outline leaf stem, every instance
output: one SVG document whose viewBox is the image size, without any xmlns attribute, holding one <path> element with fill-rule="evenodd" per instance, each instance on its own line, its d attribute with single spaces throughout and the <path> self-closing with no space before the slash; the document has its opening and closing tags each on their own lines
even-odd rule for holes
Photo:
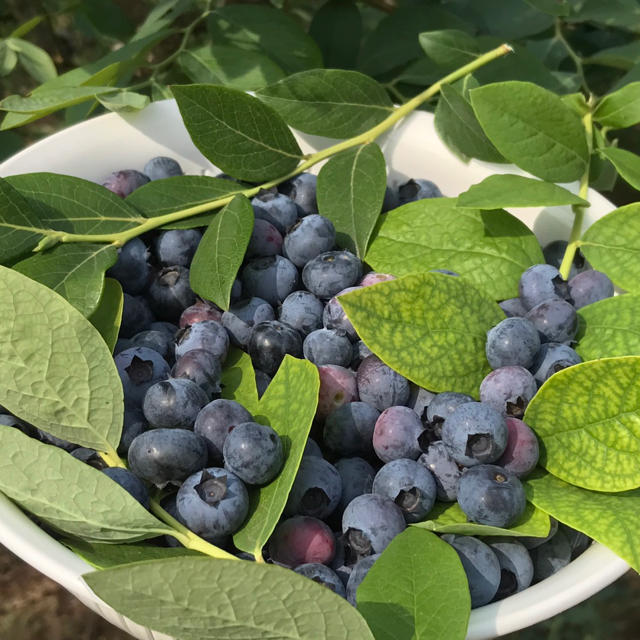
<svg viewBox="0 0 640 640">
<path fill-rule="evenodd" d="M 577 74 L 580 80 L 582 88 L 588 96 L 592 96 L 593 94 L 587 82 L 584 70 L 582 59 L 573 48 L 566 38 L 562 29 L 563 25 L 561 18 L 557 18 L 555 22 L 555 39 L 563 45 L 567 53 L 575 65 Z"/>
</svg>

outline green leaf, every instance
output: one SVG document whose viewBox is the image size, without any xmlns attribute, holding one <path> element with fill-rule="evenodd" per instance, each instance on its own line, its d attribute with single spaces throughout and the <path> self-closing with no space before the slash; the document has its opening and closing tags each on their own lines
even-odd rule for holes
<svg viewBox="0 0 640 640">
<path fill-rule="evenodd" d="M 630 70 L 636 63 L 640 62 L 640 43 L 635 41 L 624 45 L 609 48 L 597 51 L 592 55 L 585 58 L 584 62 L 592 64 L 597 64 L 626 70 Z"/>
<path fill-rule="evenodd" d="M 222 392 L 222 397 L 228 399 L 237 401 L 245 407 L 251 414 L 255 414 L 258 409 L 259 401 L 254 370 L 250 356 L 245 352 L 233 346 L 229 351 L 227 358 L 225 362 L 221 380 Z"/>
<path fill-rule="evenodd" d="M 278 522 L 286 504 L 289 492 L 294 482 L 317 407 L 319 388 L 319 376 L 316 366 L 306 360 L 297 359 L 287 355 L 261 399 L 254 416 L 260 423 L 270 425 L 282 439 L 285 462 L 282 470 L 272 482 L 265 486 L 253 489 L 250 493 L 250 505 L 249 516 L 242 526 L 233 536 L 234 544 L 240 549 L 253 554 L 258 557 Z"/>
<path fill-rule="evenodd" d="M 202 298 L 213 302 L 223 309 L 229 309 L 231 289 L 245 255 L 253 229 L 254 217 L 253 209 L 248 199 L 242 195 L 238 195 L 218 213 L 208 227 L 199 244 L 190 267 L 190 284 L 194 292 Z"/>
<path fill-rule="evenodd" d="M 544 261 L 538 241 L 530 230 L 516 218 L 504 211 L 485 211 L 457 208 L 455 198 L 434 198 L 407 204 L 383 215 L 366 254 L 366 262 L 375 270 L 399 276 L 436 269 L 449 269 L 461 274 L 467 280 L 497 300 L 516 296 L 520 274 L 530 266 Z"/>
<path fill-rule="evenodd" d="M 212 43 L 230 45 L 237 49 L 262 52 L 275 61 L 281 68 L 290 73 L 322 66 L 322 57 L 317 45 L 304 31 L 298 22 L 285 12 L 267 6 L 233 4 L 215 10 L 209 18 L 208 25 Z"/>
<path fill-rule="evenodd" d="M 89 448 L 109 453 L 119 445 L 123 416 L 123 390 L 111 353 L 98 332 L 88 320 L 57 293 L 13 270 L 0 266 L 0 307 L 3 311 L 3 321 L 0 325 L 0 404 L 19 417 L 53 435 Z"/>
<path fill-rule="evenodd" d="M 0 110 L 24 113 L 36 114 L 43 116 L 53 112 L 85 101 L 105 93 L 113 92 L 113 87 L 86 86 L 88 87 L 68 87 L 37 92 L 25 97 L 14 95 L 9 96 L 0 101 Z"/>
<path fill-rule="evenodd" d="M 524 482 L 528 498 L 538 507 L 565 524 L 584 533 L 607 547 L 631 565 L 636 571 L 640 571 L 640 530 L 637 525 L 637 519 L 640 508 L 640 490 L 612 494 L 585 490 L 566 483 L 550 474 L 538 470 Z"/>
<path fill-rule="evenodd" d="M 25 143 L 20 135 L 11 131 L 0 132 L 0 161 L 2 161 L 16 153 L 24 147 Z"/>
<path fill-rule="evenodd" d="M 101 296 L 105 271 L 117 261 L 117 250 L 112 245 L 76 243 L 59 245 L 45 252 L 41 252 L 14 265 L 13 269 L 45 285 L 65 298 L 86 317 L 92 314 L 98 305 Z"/>
<path fill-rule="evenodd" d="M 187 76 L 194 82 L 203 83 L 221 84 L 244 90 L 256 90 L 281 79 L 285 74 L 278 65 L 265 55 L 259 52 L 245 51 L 240 56 L 237 48 L 223 45 L 210 45 L 193 50 L 184 50 L 178 57 L 178 63 Z"/>
<path fill-rule="evenodd" d="M 76 10 L 74 17 L 77 27 L 82 28 L 87 23 L 88 30 L 95 31 L 95 33 L 122 41 L 128 39 L 131 35 L 133 31 L 133 26 L 127 15 L 118 3 L 113 0 L 84 0 Z"/>
<path fill-rule="evenodd" d="M 599 150 L 600 154 L 608 159 L 614 166 L 622 178 L 635 189 L 640 189 L 640 156 L 624 149 L 613 147 L 606 147 Z"/>
<path fill-rule="evenodd" d="M 455 153 L 464 157 L 472 157 L 491 162 L 505 162 L 501 155 L 485 135 L 467 99 L 454 86 L 443 84 L 440 91 L 440 97 L 435 113 L 435 128 L 440 137 Z"/>
<path fill-rule="evenodd" d="M 420 273 L 345 294 L 340 297 L 341 303 L 358 334 L 368 347 L 391 368 L 420 386 L 438 392 L 447 390 L 468 393 L 477 397 L 479 384 L 490 370 L 485 355 L 486 332 L 505 317 L 502 311 L 488 296 L 469 284 L 464 279 L 437 273 Z"/>
<path fill-rule="evenodd" d="M 611 212 L 598 220 L 587 229 L 582 238 L 580 245 L 581 250 L 594 268 L 607 274 L 616 285 L 628 291 L 634 292 L 640 290 L 640 203 L 632 203 Z"/>
<path fill-rule="evenodd" d="M 154 34 L 172 25 L 174 21 L 187 11 L 193 8 L 194 0 L 166 0 L 153 7 L 137 30 L 132 41 L 136 41 Z"/>
<path fill-rule="evenodd" d="M 640 82 L 634 82 L 616 91 L 605 96 L 598 105 L 594 113 L 594 119 L 604 126 L 616 129 L 624 128 L 632 126 L 640 122 Z"/>
<path fill-rule="evenodd" d="M 585 134 L 579 117 L 563 103 L 557 95 L 530 83 L 512 81 L 479 87 L 470 91 L 471 103 L 477 117 L 487 136 L 505 158 L 538 177 L 553 182 L 569 182 L 580 178 L 587 167 L 588 153 Z"/>
<path fill-rule="evenodd" d="M 640 357 L 629 356 L 590 361 L 559 371 L 546 382 L 527 407 L 524 419 L 535 431 L 543 449 L 541 464 L 557 477 L 580 487 L 597 491 L 623 491 L 640 487 L 640 388 L 637 383 L 640 373 Z"/>
<path fill-rule="evenodd" d="M 386 92 L 380 84 L 371 78 L 355 71 L 331 69 L 316 69 L 295 74 L 257 92 L 259 98 L 278 112 L 290 126 L 306 133 L 336 138 L 346 138 L 365 132 L 389 116 L 393 110 L 393 106 Z"/>
<path fill-rule="evenodd" d="M 112 353 L 116 344 L 121 322 L 123 307 L 123 293 L 122 288 L 119 282 L 112 278 L 105 278 L 101 296 L 99 301 L 97 307 L 89 318 L 89 320 L 100 333 Z"/>
<path fill-rule="evenodd" d="M 568 0 L 525 0 L 525 2 L 537 10 L 550 15 L 560 17 L 569 15 L 570 11 L 570 6 Z"/>
<path fill-rule="evenodd" d="M 640 7 L 635 0 L 607 0 L 606 4 L 598 0 L 583 0 L 576 6 L 572 8 L 572 13 L 565 19 L 569 22 L 592 22 L 609 27 L 616 27 L 635 32 L 640 31 Z"/>
<path fill-rule="evenodd" d="M 589 206 L 589 202 L 566 189 L 552 183 L 513 174 L 496 174 L 489 176 L 479 183 L 471 186 L 468 190 L 458 195 L 457 206 L 465 208 L 496 209 L 507 207 L 535 207 L 569 205 Z"/>
<path fill-rule="evenodd" d="M 239 179 L 258 182 L 280 177 L 295 168 L 302 157 L 302 153 L 293 135 L 276 111 L 259 100 L 236 89 L 212 85 L 181 85 L 172 88 L 186 127 L 195 145 L 209 160 L 223 171 Z"/>
<path fill-rule="evenodd" d="M 601 358 L 630 355 L 640 355 L 640 329 L 637 324 L 637 319 L 640 315 L 640 296 L 636 295 L 627 294 L 608 298 L 584 307 L 578 310 L 580 325 L 576 339 L 579 343 L 575 348 L 584 361 Z"/>
<path fill-rule="evenodd" d="M 21 38 L 29 33 L 45 19 L 45 15 L 40 14 L 33 17 L 17 27 L 10 33 L 9 38 Z"/>
<path fill-rule="evenodd" d="M 353 0 L 330 0 L 322 5 L 314 14 L 308 32 L 318 45 L 321 51 L 325 67 L 334 68 L 352 69 L 356 66 L 363 26 L 361 16 L 357 6 Z"/>
<path fill-rule="evenodd" d="M 7 39 L 3 41 L 0 41 L 0 77 L 10 74 L 16 66 L 18 59 L 17 53 L 9 46 Z"/>
<path fill-rule="evenodd" d="M 229 640 L 236 637 L 245 640 L 285 639 L 318 640 L 319 634 L 332 640 L 374 640 L 365 622 L 351 605 L 325 587 L 282 567 L 258 563 L 202 557 L 180 557 L 113 568 L 84 575 L 84 579 L 98 597 L 135 622 L 169 635 L 177 640 Z"/>
<path fill-rule="evenodd" d="M 11 38 L 11 47 L 18 55 L 18 59 L 21 65 L 30 76 L 40 83 L 46 82 L 57 76 L 57 72 L 54 64 L 48 53 L 43 49 L 25 40 L 17 38 Z"/>
<path fill-rule="evenodd" d="M 543 511 L 535 507 L 527 501 L 526 509 L 522 517 L 517 524 L 508 529 L 468 522 L 467 517 L 457 503 L 445 503 L 437 502 L 429 515 L 429 519 L 410 526 L 421 528 L 441 534 L 450 534 L 484 536 L 545 537 L 549 534 L 550 528 L 549 516 Z"/>
<path fill-rule="evenodd" d="M 18 429 L 10 427 L 0 427 L 0 444 L 3 454 L 0 460 L 0 490 L 20 506 L 56 529 L 92 542 L 131 542 L 165 534 L 171 530 L 155 518 L 127 492 L 103 473 L 81 462 L 60 448 L 42 443 L 21 433 Z"/>
<path fill-rule="evenodd" d="M 139 93 L 125 90 L 97 97 L 98 101 L 108 110 L 116 112 L 133 112 L 141 110 L 149 104 L 149 97 Z"/>
<path fill-rule="evenodd" d="M 364 617 L 377 640 L 396 640 L 400 638 L 431 640 L 462 640 L 466 637 L 471 605 L 467 578 L 459 558 L 452 547 L 429 532 L 415 528 L 409 528 L 396 536 L 370 569 L 357 591 L 357 608 Z"/>
<path fill-rule="evenodd" d="M 476 41 L 473 37 L 463 31 L 452 29 L 422 32 L 419 36 L 420 45 L 429 58 L 440 67 L 447 68 L 457 68 L 469 63 L 479 55 L 480 51 Z"/>
<path fill-rule="evenodd" d="M 553 17 L 544 13 L 522 1 L 512 2 L 505 2 L 501 0 L 483 0 L 481 10 L 474 21 L 483 27 L 482 31 L 486 31 L 504 39 L 514 40 L 537 34 L 547 29 L 553 25 Z"/>
<path fill-rule="evenodd" d="M 336 245 L 357 254 L 361 259 L 365 255 L 368 243 L 381 211 L 386 187 L 386 166 L 383 154 L 377 144 L 370 143 L 334 156 L 323 166 L 318 176 L 317 189 L 318 207 L 320 214 L 331 220 L 336 230 Z"/>
</svg>

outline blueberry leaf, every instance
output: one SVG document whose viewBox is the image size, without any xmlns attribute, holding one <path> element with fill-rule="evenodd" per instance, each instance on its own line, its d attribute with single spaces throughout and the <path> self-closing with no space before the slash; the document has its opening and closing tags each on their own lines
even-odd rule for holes
<svg viewBox="0 0 640 640">
<path fill-rule="evenodd" d="M 569 15 L 571 9 L 568 0 L 525 0 L 526 3 L 539 11 L 555 16 L 565 16 Z"/>
<path fill-rule="evenodd" d="M 222 374 L 222 397 L 228 399 L 237 401 L 241 404 L 252 414 L 256 413 L 259 402 L 255 377 L 255 373 L 250 356 L 239 348 L 233 347 L 229 351 Z"/>
<path fill-rule="evenodd" d="M 406 204 L 382 216 L 370 244 L 365 260 L 375 270 L 400 276 L 439 268 L 453 270 L 497 300 L 504 299 L 518 295 L 518 284 L 521 273 L 530 266 L 544 261 L 538 241 L 531 231 L 515 217 L 502 210 L 490 211 L 457 208 L 455 198 L 433 198 Z"/>
<path fill-rule="evenodd" d="M 360 47 L 360 41 L 363 28 L 361 14 L 354 0 L 328 0 L 314 13 L 309 29 L 309 33 L 318 45 L 322 53 L 325 67 L 331 69 L 339 68 L 350 69 L 355 67 Z"/>
<path fill-rule="evenodd" d="M 538 470 L 524 482 L 528 498 L 537 506 L 561 522 L 584 533 L 607 547 L 631 565 L 636 571 L 640 571 L 640 535 L 637 523 L 637 515 L 640 508 L 640 490 L 635 490 L 617 493 L 590 491 L 569 484 L 542 470 Z"/>
<path fill-rule="evenodd" d="M 53 435 L 86 447 L 109 452 L 119 445 L 123 416 L 123 390 L 110 350 L 94 326 L 63 298 L 45 286 L 15 271 L 0 266 L 0 306 L 3 310 L 3 321 L 0 325 L 0 403 L 15 415 Z"/>
<path fill-rule="evenodd" d="M 83 86 L 77 87 L 54 88 L 37 92 L 27 97 L 16 95 L 11 95 L 0 101 L 0 110 L 24 114 L 36 114 L 41 117 L 55 111 L 81 103 L 103 94 L 113 92 L 113 87 Z"/>
<path fill-rule="evenodd" d="M 253 228 L 254 214 L 249 200 L 242 195 L 238 195 L 215 216 L 202 237 L 192 261 L 190 269 L 190 284 L 194 292 L 203 298 L 211 301 L 224 309 L 229 309 L 231 290 L 239 268 L 243 261 Z"/>
<path fill-rule="evenodd" d="M 214 85 L 197 84 L 174 86 L 172 90 L 188 133 L 196 146 L 209 160 L 223 171 L 241 180 L 260 182 L 281 176 L 295 168 L 303 155 L 293 135 L 277 112 L 257 99 L 236 89 Z"/>
<path fill-rule="evenodd" d="M 373 142 L 334 156 L 323 166 L 318 176 L 317 195 L 319 213 L 332 221 L 336 230 L 336 243 L 339 247 L 347 249 L 363 258 L 366 252 L 368 243 L 381 210 L 386 188 L 386 167 L 384 157 L 378 145 Z"/>
<path fill-rule="evenodd" d="M 613 147 L 604 147 L 599 150 L 599 153 L 610 161 L 614 166 L 622 178 L 635 189 L 640 189 L 640 156 L 624 149 Z"/>
<path fill-rule="evenodd" d="M 120 283 L 115 279 L 106 277 L 103 284 L 102 293 L 97 306 L 93 312 L 89 317 L 89 320 L 100 333 L 110 350 L 113 352 L 117 339 L 120 327 L 123 309 L 123 292 Z"/>
<path fill-rule="evenodd" d="M 177 640 L 222 640 L 234 638 L 257 640 L 272 638 L 299 640 L 317 640 L 320 634 L 333 640 L 374 640 L 365 621 L 351 605 L 325 587 L 282 567 L 257 563 L 199 557 L 181 557 L 127 565 L 87 574 L 82 577 L 95 593 L 108 604 L 135 622 L 169 635 Z"/>
<path fill-rule="evenodd" d="M 317 406 L 319 389 L 319 379 L 317 368 L 308 361 L 297 359 L 287 355 L 261 399 L 253 417 L 260 423 L 270 425 L 282 439 L 285 461 L 282 471 L 272 482 L 263 487 L 253 489 L 250 493 L 250 505 L 249 516 L 240 529 L 233 536 L 234 544 L 241 550 L 260 556 L 262 548 L 269 538 L 280 518 L 299 467 Z"/>
<path fill-rule="evenodd" d="M 141 110 L 149 104 L 150 98 L 143 94 L 131 91 L 115 91 L 115 92 L 98 96 L 98 102 L 110 111 L 117 112 L 133 112 Z"/>
<path fill-rule="evenodd" d="M 417 523 L 412 526 L 442 534 L 453 534 L 482 536 L 545 537 L 549 534 L 550 524 L 548 515 L 528 502 L 524 514 L 514 526 L 509 529 L 468 522 L 466 516 L 457 503 L 446 503 L 436 502 L 426 521 Z"/>
<path fill-rule="evenodd" d="M 562 102 L 554 93 L 528 82 L 508 81 L 479 87 L 470 91 L 470 100 L 475 113 L 485 133 L 501 154 L 508 160 L 536 176 L 554 182 L 569 182 L 580 178 L 586 169 L 588 157 L 586 138 L 579 116 Z"/>
<path fill-rule="evenodd" d="M 383 87 L 375 80 L 358 72 L 335 69 L 315 69 L 298 73 L 283 79 L 257 92 L 258 97 L 277 111 L 291 127 L 307 133 L 335 138 L 346 138 L 365 132 L 386 118 L 393 110 L 393 105 Z"/>
<path fill-rule="evenodd" d="M 535 207 L 569 205 L 589 206 L 589 202 L 567 190 L 553 183 L 511 174 L 493 174 L 459 195 L 457 202 L 457 207 L 484 209 L 498 209 L 506 207 Z"/>
<path fill-rule="evenodd" d="M 394 538 L 369 571 L 357 591 L 357 608 L 364 617 L 377 640 L 395 640 L 399 638 L 408 638 L 438 640 L 462 640 L 466 637 L 471 605 L 466 575 L 454 548 L 430 532 L 411 527 Z"/>
<path fill-rule="evenodd" d="M 594 119 L 602 125 L 608 127 L 616 129 L 630 127 L 640 122 L 640 82 L 633 82 L 612 93 L 605 96 L 598 105 L 594 113 Z M 635 43 L 637 48 L 639 43 Z"/>
<path fill-rule="evenodd" d="M 154 517 L 127 492 L 103 473 L 76 459 L 60 448 L 42 443 L 21 433 L 18 429 L 1 426 L 0 431 L 0 443 L 3 453 L 0 463 L 0 490 L 20 506 L 56 529 L 91 542 L 132 542 L 165 534 L 172 530 Z"/>
<path fill-rule="evenodd" d="M 486 332 L 505 317 L 500 308 L 491 298 L 461 278 L 435 273 L 421 273 L 407 276 L 342 295 L 340 301 L 358 334 L 368 347 L 391 368 L 420 386 L 435 391 L 457 391 L 477 396 L 480 382 L 490 370 L 485 354 Z"/>
<path fill-rule="evenodd" d="M 11 47 L 18 55 L 18 59 L 21 65 L 30 76 L 37 81 L 43 83 L 57 76 L 57 72 L 54 64 L 50 56 L 45 50 L 30 42 L 16 37 L 10 39 L 11 43 Z"/>
<path fill-rule="evenodd" d="M 541 465 L 560 479 L 580 487 L 596 491 L 624 491 L 640 487 L 640 389 L 637 382 L 640 375 L 640 356 L 629 356 L 595 360 L 573 366 L 555 373 L 542 387 L 527 407 L 524 419 L 535 431 L 542 445 Z"/>
<path fill-rule="evenodd" d="M 437 30 L 420 33 L 419 40 L 420 45 L 429 58 L 438 66 L 448 68 L 457 68 L 469 63 L 479 55 L 480 51 L 475 39 L 464 31 L 453 29 Z"/>
</svg>

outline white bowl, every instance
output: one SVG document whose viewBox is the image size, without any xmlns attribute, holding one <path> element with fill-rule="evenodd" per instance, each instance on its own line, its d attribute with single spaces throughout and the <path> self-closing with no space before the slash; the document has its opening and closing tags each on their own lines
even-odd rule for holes
<svg viewBox="0 0 640 640">
<path fill-rule="evenodd" d="M 126 168 L 142 169 L 147 160 L 156 155 L 168 155 L 178 160 L 186 173 L 215 175 L 217 169 L 198 152 L 189 137 L 173 100 L 154 103 L 139 113 L 124 116 L 109 114 L 70 127 L 35 144 L 0 164 L 0 176 L 39 171 L 49 171 L 100 181 L 113 171 Z M 546 580 L 504 600 L 472 611 L 467 640 L 481 640 L 509 633 L 537 623 L 581 602 L 613 582 L 629 568 L 625 562 L 600 544 L 594 543 L 588 550 L 565 568 Z M 433 180 L 446 196 L 454 196 L 493 173 L 522 173 L 517 167 L 479 162 L 463 163 L 446 148 L 435 132 L 432 114 L 418 111 L 408 117 L 380 140 L 388 164 L 393 167 L 388 179 L 395 184 L 408 177 L 423 177 Z M 90 566 L 39 528 L 11 502 L 0 493 L 0 542 L 24 560 L 71 592 L 94 611 L 140 640 L 169 640 L 167 636 L 146 629 L 121 616 L 95 596 L 81 578 L 82 574 L 92 570 Z M 542 244 L 568 236 L 572 217 L 567 206 L 554 208 L 510 210 L 534 230 Z M 615 208 L 612 204 L 592 190 L 588 196 L 592 205 L 585 215 L 585 227 Z M 336 141 L 313 136 L 297 135 L 304 153 L 328 146 Z M 577 183 L 567 187 L 577 192 Z"/>
</svg>

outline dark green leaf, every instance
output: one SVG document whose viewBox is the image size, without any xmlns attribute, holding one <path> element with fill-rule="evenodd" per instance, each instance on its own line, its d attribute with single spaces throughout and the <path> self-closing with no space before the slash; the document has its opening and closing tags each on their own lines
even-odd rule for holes
<svg viewBox="0 0 640 640">
<path fill-rule="evenodd" d="M 43 83 L 57 76 L 57 72 L 54 64 L 48 53 L 43 49 L 25 40 L 17 38 L 12 38 L 11 41 L 13 50 L 18 54 L 18 59 L 21 65 L 30 76 L 39 82 Z"/>
<path fill-rule="evenodd" d="M 8 39 L 0 42 L 0 77 L 10 74 L 16 66 L 18 59 L 17 53 L 9 45 Z"/>
<path fill-rule="evenodd" d="M 584 60 L 585 62 L 607 66 L 622 69 L 627 71 L 640 61 L 640 42 L 631 42 L 631 43 L 598 51 Z"/>
<path fill-rule="evenodd" d="M 313 16 L 309 29 L 309 33 L 317 43 L 322 53 L 325 67 L 350 69 L 355 68 L 360 47 L 360 42 L 363 28 L 361 16 L 356 3 L 351 0 L 330 0 L 323 4 Z"/>
<path fill-rule="evenodd" d="M 553 25 L 554 20 L 553 16 L 544 13 L 522 1 L 505 2 L 501 0 L 483 0 L 482 4 L 478 5 L 479 11 L 477 22 L 485 27 L 481 29 L 503 39 L 515 40 L 540 33 Z"/>
<path fill-rule="evenodd" d="M 20 506 L 58 530 L 94 542 L 132 542 L 161 535 L 170 531 L 168 527 L 155 518 L 134 498 L 106 475 L 76 459 L 60 448 L 42 443 L 21 433 L 17 428 L 0 426 L 0 444 L 3 454 L 0 460 L 0 490 Z"/>
<path fill-rule="evenodd" d="M 127 15 L 118 3 L 113 0 L 83 0 L 74 16 L 77 23 L 79 18 L 84 18 L 98 34 L 102 34 L 118 40 L 125 40 L 133 33 L 133 26 Z"/>
<path fill-rule="evenodd" d="M 557 71 L 561 64 L 568 56 L 567 51 L 563 43 L 554 37 L 541 39 L 529 40 L 525 43 L 526 49 L 531 53 L 550 70 Z"/>
<path fill-rule="evenodd" d="M 376 640 L 397 640 L 401 638 L 421 640 L 462 640 L 466 637 L 471 605 L 467 578 L 457 553 L 451 546 L 432 533 L 414 528 L 408 528 L 393 539 L 369 571 L 357 591 L 357 608 L 364 617 L 375 636 Z"/>
<path fill-rule="evenodd" d="M 496 300 L 517 296 L 519 276 L 530 266 L 544 261 L 538 241 L 531 231 L 515 217 L 504 211 L 485 211 L 457 208 L 455 198 L 434 198 L 407 204 L 382 216 L 369 246 L 365 261 L 375 270 L 399 276 L 436 269 L 449 269 L 455 271 Z"/>
<path fill-rule="evenodd" d="M 473 37 L 463 31 L 452 29 L 424 32 L 419 35 L 420 45 L 429 58 L 439 66 L 445 68 L 457 68 L 469 63 L 479 55 L 480 51 L 476 41 Z"/>
<path fill-rule="evenodd" d="M 570 9 L 568 0 L 525 0 L 525 2 L 537 10 L 551 15 L 560 17 L 569 15 Z"/>
<path fill-rule="evenodd" d="M 21 150 L 25 144 L 21 136 L 14 132 L 10 131 L 0 132 L 0 161 L 2 161 Z"/>
<path fill-rule="evenodd" d="M 194 4 L 194 0 L 165 0 L 154 6 L 137 30 L 132 40 L 133 42 L 147 37 L 165 29 L 173 24 L 174 21 L 187 11 L 191 9 Z"/>
<path fill-rule="evenodd" d="M 479 384 L 490 369 L 485 356 L 486 332 L 505 317 L 502 311 L 488 296 L 460 278 L 437 273 L 419 273 L 351 292 L 340 296 L 341 303 L 358 334 L 368 347 L 390 367 L 420 386 L 437 392 L 451 390 L 472 394 L 477 397 Z"/>
<path fill-rule="evenodd" d="M 567 107 L 558 96 L 542 88 L 530 83 L 511 81 L 475 88 L 470 93 L 471 103 L 478 119 L 488 137 L 504 157 L 538 177 L 554 182 L 569 182 L 580 178 L 587 167 L 588 153 L 585 133 L 578 115 Z"/>
<path fill-rule="evenodd" d="M 224 310 L 229 308 L 231 288 L 244 258 L 253 229 L 254 217 L 253 209 L 248 199 L 239 194 L 216 215 L 200 241 L 190 267 L 190 282 L 192 290 L 202 298 L 212 301 Z"/>
<path fill-rule="evenodd" d="M 232 347 L 226 359 L 221 381 L 222 385 L 222 397 L 228 399 L 237 401 L 241 404 L 252 414 L 257 414 L 259 401 L 254 370 L 250 356 L 245 352 L 238 348 Z"/>
<path fill-rule="evenodd" d="M 212 85 L 185 85 L 172 88 L 186 127 L 194 143 L 205 156 L 223 171 L 239 179 L 260 182 L 284 175 L 296 167 L 303 155 L 292 133 L 278 114 L 270 107 L 259 100 L 236 89 Z"/>
<path fill-rule="evenodd" d="M 386 118 L 393 110 L 393 106 L 385 90 L 374 79 L 354 71 L 317 69 L 295 74 L 259 91 L 257 95 L 261 100 L 275 109 L 290 126 L 306 133 L 337 138 L 346 138 L 365 132 Z"/>
<path fill-rule="evenodd" d="M 46 287 L 11 269 L 0 267 L 0 307 L 3 311 L 3 321 L 0 325 L 0 403 L 12 413 L 53 435 L 89 448 L 109 452 L 119 445 L 123 415 L 123 389 L 111 353 L 94 326 L 63 298 Z"/>
<path fill-rule="evenodd" d="M 635 189 L 640 189 L 640 156 L 624 149 L 620 149 L 615 147 L 606 147 L 599 150 L 600 154 L 607 158 L 614 166 L 621 177 Z"/>
<path fill-rule="evenodd" d="M 604 126 L 616 129 L 630 127 L 640 122 L 640 82 L 634 82 L 624 87 L 613 93 L 606 95 L 598 105 L 594 113 L 594 119 Z"/>
<path fill-rule="evenodd" d="M 89 318 L 90 321 L 100 333 L 112 352 L 116 344 L 121 322 L 123 307 L 123 293 L 122 288 L 119 282 L 112 278 L 105 278 L 101 297 L 95 310 Z"/>
<path fill-rule="evenodd" d="M 0 110 L 24 113 L 37 114 L 41 116 L 85 101 L 104 93 L 113 92 L 113 87 L 86 86 L 88 87 L 69 87 L 58 89 L 52 89 L 35 93 L 28 97 L 23 97 L 16 95 L 9 96 L 0 101 Z"/>
<path fill-rule="evenodd" d="M 138 111 L 149 105 L 149 97 L 140 93 L 129 91 L 119 91 L 114 93 L 98 96 L 98 101 L 108 110 L 116 112 L 121 112 Z"/>
<path fill-rule="evenodd" d="M 591 110 L 583 94 L 579 92 L 578 93 L 568 94 L 561 97 L 562 101 L 566 105 L 578 114 L 581 118 Z"/>
<path fill-rule="evenodd" d="M 635 32 L 640 31 L 640 7 L 635 0 L 608 0 L 604 3 L 599 0 L 583 0 L 574 6 L 570 15 L 565 19 L 569 22 L 582 22 L 587 21 L 609 27 L 617 27 Z"/>
</svg>

